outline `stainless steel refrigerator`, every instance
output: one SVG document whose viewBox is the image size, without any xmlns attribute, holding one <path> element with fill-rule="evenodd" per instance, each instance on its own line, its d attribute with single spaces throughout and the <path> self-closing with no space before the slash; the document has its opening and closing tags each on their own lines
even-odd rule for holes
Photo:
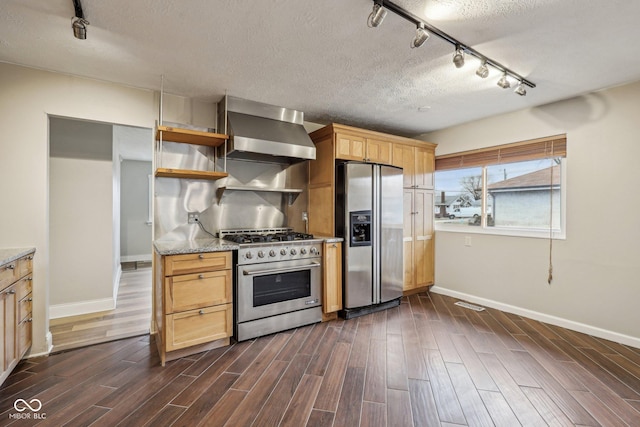
<svg viewBox="0 0 640 427">
<path fill-rule="evenodd" d="M 394 306 L 399 304 L 403 286 L 403 182 L 402 169 L 391 166 L 354 162 L 346 162 L 337 164 L 336 175 L 336 234 L 345 239 L 343 254 L 343 298 L 344 308 L 342 315 L 347 318 Z"/>
</svg>

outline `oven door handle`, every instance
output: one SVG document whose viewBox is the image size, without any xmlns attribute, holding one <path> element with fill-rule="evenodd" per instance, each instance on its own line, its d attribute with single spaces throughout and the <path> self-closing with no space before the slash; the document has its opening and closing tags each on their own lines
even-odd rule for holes
<svg viewBox="0 0 640 427">
<path fill-rule="evenodd" d="M 321 263 L 312 263 L 300 266 L 279 268 L 268 269 L 258 270 L 243 270 L 243 275 L 258 275 L 276 273 L 296 271 L 307 268 L 315 268 L 320 267 Z"/>
</svg>

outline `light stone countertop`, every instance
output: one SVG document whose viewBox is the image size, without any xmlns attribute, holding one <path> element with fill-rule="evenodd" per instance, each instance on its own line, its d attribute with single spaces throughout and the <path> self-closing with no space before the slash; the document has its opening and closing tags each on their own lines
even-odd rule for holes
<svg viewBox="0 0 640 427">
<path fill-rule="evenodd" d="M 314 235 L 315 238 L 322 239 L 327 243 L 334 243 L 343 242 L 344 240 L 345 239 L 341 237 L 327 236 L 318 236 Z"/>
<path fill-rule="evenodd" d="M 209 239 L 201 239 L 177 241 L 166 241 L 158 240 L 154 241 L 154 245 L 156 252 L 160 255 L 173 255 L 199 253 L 227 251 L 240 249 L 238 245 L 218 238 L 211 238 Z"/>
<path fill-rule="evenodd" d="M 29 248 L 0 248 L 0 265 L 5 265 L 3 264 L 9 263 L 31 253 L 35 252 L 35 247 Z"/>
</svg>

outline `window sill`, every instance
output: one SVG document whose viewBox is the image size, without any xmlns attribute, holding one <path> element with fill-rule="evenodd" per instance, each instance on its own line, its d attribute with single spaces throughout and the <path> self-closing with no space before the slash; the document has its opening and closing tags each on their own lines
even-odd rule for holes
<svg viewBox="0 0 640 427">
<path fill-rule="evenodd" d="M 500 236 L 515 237 L 530 238 L 549 239 L 550 235 L 549 230 L 536 230 L 500 228 L 483 228 L 479 226 L 455 226 L 440 224 L 436 224 L 435 229 L 436 232 L 475 234 L 480 234 Z M 552 236 L 554 240 L 566 240 L 566 233 L 563 231 L 555 231 Z"/>
</svg>

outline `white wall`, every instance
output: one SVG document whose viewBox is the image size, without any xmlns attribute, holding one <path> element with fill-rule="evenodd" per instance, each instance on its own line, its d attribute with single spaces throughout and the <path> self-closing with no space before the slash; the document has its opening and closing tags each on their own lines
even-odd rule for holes
<svg viewBox="0 0 640 427">
<path fill-rule="evenodd" d="M 0 63 L 0 127 L 2 131 L 0 142 L 0 179 L 6 192 L 10 192 L 10 199 L 4 198 L 0 212 L 0 247 L 35 247 L 34 271 L 33 342 L 31 354 L 46 353 L 49 349 L 48 335 L 49 273 L 50 265 L 49 246 L 48 143 L 48 115 L 54 115 L 144 127 L 153 128 L 158 111 L 153 92 L 96 81 Z"/>
<path fill-rule="evenodd" d="M 552 285 L 547 284 L 549 245 L 548 240 L 473 234 L 471 247 L 464 247 L 464 233 L 436 232 L 436 277 L 434 290 L 481 303 L 492 305 L 540 319 L 640 347 L 640 311 L 637 306 L 640 296 L 640 200 L 638 196 L 640 145 L 640 83 L 635 83 L 540 107 L 498 116 L 423 135 L 422 139 L 439 144 L 436 151 L 438 155 L 563 133 L 567 133 L 567 238 L 563 241 L 554 241 Z M 611 209 L 623 200 L 625 209 Z"/>
<path fill-rule="evenodd" d="M 51 318 L 63 317 L 67 315 L 81 314 L 96 308 L 106 310 L 114 308 L 113 294 L 112 247 L 112 162 L 95 160 L 56 158 L 50 158 L 50 261 L 50 292 Z"/>
</svg>

